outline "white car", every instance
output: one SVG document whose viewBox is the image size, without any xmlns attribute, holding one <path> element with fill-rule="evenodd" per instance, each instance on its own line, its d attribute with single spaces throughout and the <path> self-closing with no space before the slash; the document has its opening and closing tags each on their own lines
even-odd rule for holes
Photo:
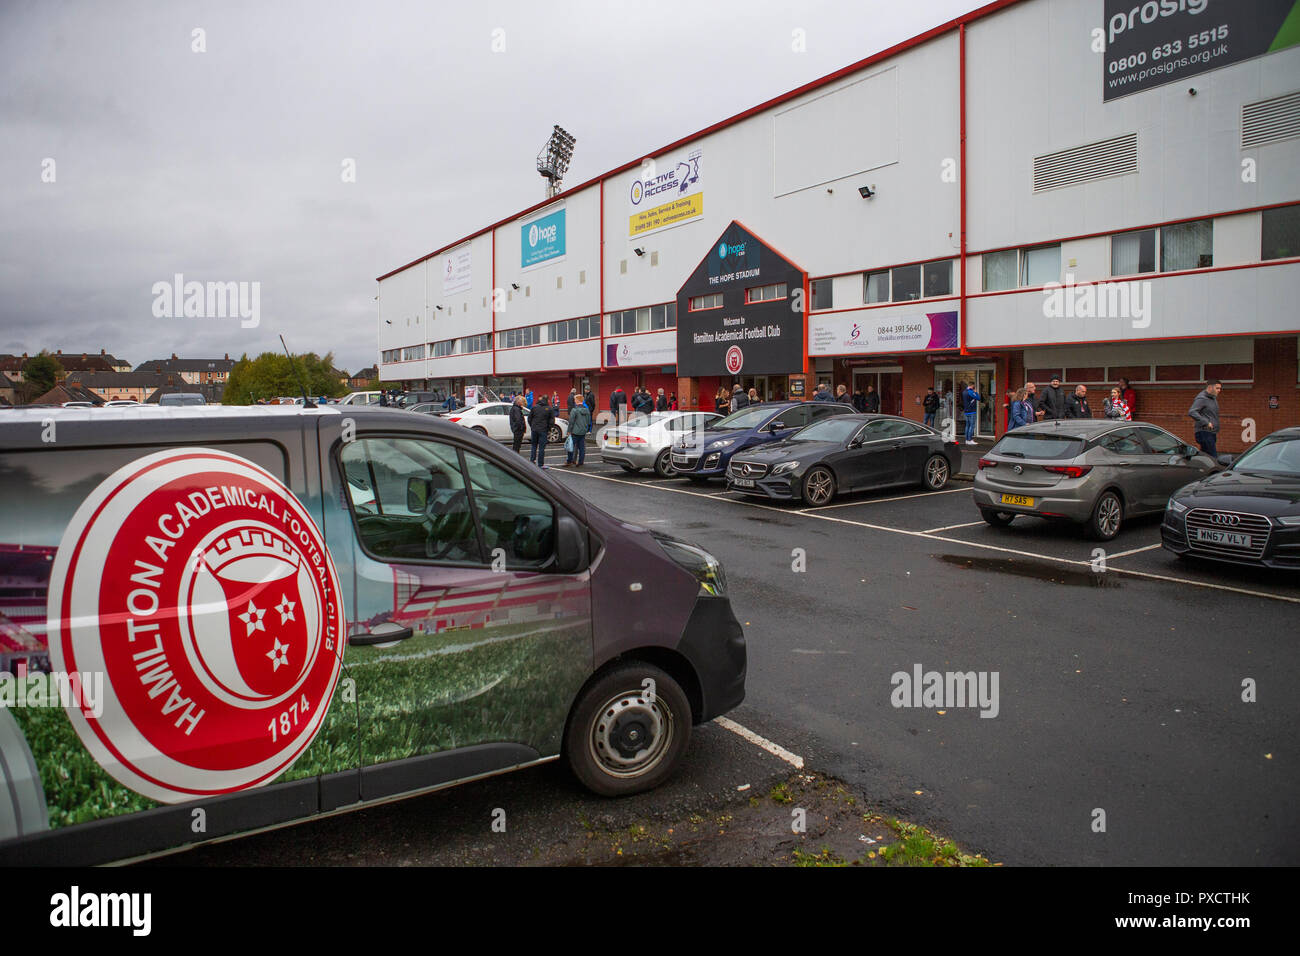
<svg viewBox="0 0 1300 956">
<path fill-rule="evenodd" d="M 378 405 L 380 402 L 380 391 L 375 390 L 373 391 L 362 391 L 350 393 L 339 400 L 337 404 L 344 405 Z"/>
<path fill-rule="evenodd" d="M 669 448 L 691 433 L 722 417 L 716 413 L 692 411 L 670 411 L 633 415 L 622 425 L 610 425 L 601 432 L 598 443 L 602 461 L 619 464 L 625 471 L 635 472 L 644 467 L 652 467 L 659 477 L 669 477 L 674 473 Z"/>
<path fill-rule="evenodd" d="M 110 400 L 105 403 L 103 407 L 115 407 L 140 406 L 143 404 L 134 400 Z"/>
<path fill-rule="evenodd" d="M 510 429 L 509 414 L 510 403 L 502 402 L 489 402 L 466 407 L 444 415 L 445 420 L 459 424 L 492 438 L 502 441 L 511 441 L 513 436 Z M 567 421 L 557 416 L 548 434 L 548 443 L 557 444 L 564 441 L 567 435 Z M 530 412 L 525 408 L 525 418 Z"/>
</svg>

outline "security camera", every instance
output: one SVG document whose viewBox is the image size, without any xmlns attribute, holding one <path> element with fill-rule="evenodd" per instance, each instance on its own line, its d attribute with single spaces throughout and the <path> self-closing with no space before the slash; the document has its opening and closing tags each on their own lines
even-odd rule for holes
<svg viewBox="0 0 1300 956">
<path fill-rule="evenodd" d="M 642 247 L 634 248 L 634 252 L 638 257 L 642 257 L 645 253 L 645 249 Z"/>
<path fill-rule="evenodd" d="M 1189 95 L 1193 96 L 1197 95 L 1197 90 L 1193 87 L 1188 89 Z"/>
</svg>

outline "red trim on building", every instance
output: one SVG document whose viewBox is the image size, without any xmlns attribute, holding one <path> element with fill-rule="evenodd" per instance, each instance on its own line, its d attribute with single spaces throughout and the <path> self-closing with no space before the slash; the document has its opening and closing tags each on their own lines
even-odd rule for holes
<svg viewBox="0 0 1300 956">
<path fill-rule="evenodd" d="M 966 146 L 967 138 L 966 99 L 966 24 L 962 23 L 958 29 L 959 45 L 959 193 L 960 217 L 959 294 L 960 306 L 958 320 L 958 344 L 961 355 L 967 354 L 966 341 L 967 255 L 967 204 L 966 200 L 967 160 Z"/>
<path fill-rule="evenodd" d="M 645 159 L 663 154 L 742 121 L 750 117 L 856 73 L 870 66 L 918 46 L 958 28 L 1021 2 L 1023 0 L 995 0 L 978 8 L 788 92 L 780 95 L 677 140 L 606 172 L 435 250 L 381 276 L 375 281 L 381 281 L 499 227 L 516 221 L 547 205 L 576 194 L 591 186 L 635 168 Z"/>
<path fill-rule="evenodd" d="M 897 308 L 913 305 L 951 301 L 956 301 L 960 299 L 960 294 L 896 302 L 874 303 L 840 309 L 820 310 L 809 315 L 828 315 L 849 312 L 856 312 L 870 309 Z M 1031 291 L 1026 289 L 1014 291 Z"/>
<path fill-rule="evenodd" d="M 605 324 L 606 320 L 605 303 L 605 235 L 604 212 L 605 193 L 604 180 L 602 177 L 599 187 L 599 235 L 598 258 L 599 284 L 599 318 L 600 340 L 599 369 L 602 373 L 605 369 Z"/>
</svg>

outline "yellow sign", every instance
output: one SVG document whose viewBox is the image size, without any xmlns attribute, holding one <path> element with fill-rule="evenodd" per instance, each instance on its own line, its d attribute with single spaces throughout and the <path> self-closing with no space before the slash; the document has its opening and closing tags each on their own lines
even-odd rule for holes
<svg viewBox="0 0 1300 956">
<path fill-rule="evenodd" d="M 703 195 L 701 191 L 693 195 L 668 202 L 653 208 L 637 212 L 629 218 L 629 236 L 634 237 L 640 234 L 700 216 L 703 211 Z"/>
</svg>

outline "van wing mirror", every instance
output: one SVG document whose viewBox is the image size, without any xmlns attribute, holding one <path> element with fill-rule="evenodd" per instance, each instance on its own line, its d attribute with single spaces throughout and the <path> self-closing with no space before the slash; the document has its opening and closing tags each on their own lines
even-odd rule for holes
<svg viewBox="0 0 1300 956">
<path fill-rule="evenodd" d="M 406 509 L 413 514 L 424 514 L 431 494 L 431 480 L 416 477 L 410 477 L 407 482 L 406 497 Z"/>
<path fill-rule="evenodd" d="M 575 518 L 562 513 L 558 518 L 555 541 L 557 568 L 561 573 L 572 574 L 584 570 L 589 564 L 588 544 L 586 529 Z"/>
</svg>

